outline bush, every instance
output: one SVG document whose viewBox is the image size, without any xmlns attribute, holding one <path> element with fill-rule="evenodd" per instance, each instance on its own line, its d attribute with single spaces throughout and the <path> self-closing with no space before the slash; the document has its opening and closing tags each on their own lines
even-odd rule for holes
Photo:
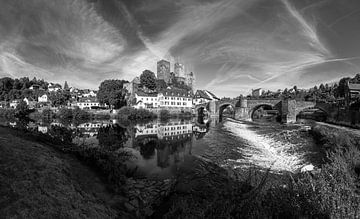
<svg viewBox="0 0 360 219">
<path fill-rule="evenodd" d="M 124 107 L 119 110 L 118 115 L 121 119 L 137 121 L 142 120 L 147 120 L 154 119 L 158 116 L 155 114 L 145 109 L 136 109 L 132 107 Z"/>
<path fill-rule="evenodd" d="M 15 109 L 10 109 L 4 108 L 6 109 L 1 108 L 0 111 L 0 117 L 10 119 L 10 118 L 14 118 L 15 116 Z"/>
<path fill-rule="evenodd" d="M 56 115 L 58 118 L 63 119 L 72 119 L 73 117 L 73 115 L 72 110 L 64 107 L 62 108 L 60 108 L 60 109 Z"/>
<path fill-rule="evenodd" d="M 87 111 L 81 110 L 81 109 L 77 107 L 78 108 L 73 109 L 72 112 L 72 118 L 76 120 L 89 120 L 91 116 L 90 113 L 86 112 Z"/>
<path fill-rule="evenodd" d="M 170 112 L 168 110 L 162 109 L 160 112 L 160 119 L 165 120 L 165 119 L 169 119 L 171 116 Z"/>
</svg>

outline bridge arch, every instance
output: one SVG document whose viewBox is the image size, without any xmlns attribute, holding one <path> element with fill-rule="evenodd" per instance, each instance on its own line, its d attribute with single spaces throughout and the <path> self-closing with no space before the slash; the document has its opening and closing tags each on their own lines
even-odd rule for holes
<svg viewBox="0 0 360 219">
<path fill-rule="evenodd" d="M 249 117 L 253 122 L 254 120 L 254 116 L 256 111 L 263 107 L 264 108 L 267 110 L 279 110 L 277 109 L 276 109 L 274 105 L 267 103 L 261 103 L 251 108 L 251 110 L 249 112 Z"/>
<path fill-rule="evenodd" d="M 300 119 L 309 119 L 321 121 L 325 121 L 329 115 L 329 114 L 328 110 L 323 108 L 323 107 L 314 105 L 316 106 L 312 107 L 310 107 L 299 109 L 297 113 L 296 111 L 296 119 L 297 121 Z"/>
<path fill-rule="evenodd" d="M 230 106 L 233 112 L 233 118 L 235 115 L 235 105 L 233 103 L 227 102 L 229 103 L 223 103 L 219 105 L 218 116 L 219 114 L 219 121 L 222 121 L 223 114 L 224 110 Z"/>
</svg>

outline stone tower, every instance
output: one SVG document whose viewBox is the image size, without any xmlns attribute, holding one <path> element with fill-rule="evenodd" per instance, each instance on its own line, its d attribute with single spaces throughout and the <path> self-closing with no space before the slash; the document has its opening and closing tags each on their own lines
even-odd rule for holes
<svg viewBox="0 0 360 219">
<path fill-rule="evenodd" d="M 175 77 L 184 77 L 185 75 L 185 70 L 184 65 L 179 63 L 175 63 L 174 65 L 174 69 Z"/>
<path fill-rule="evenodd" d="M 170 79 L 170 62 L 165 60 L 161 60 L 157 62 L 157 79 L 162 80 L 160 79 L 164 80 L 167 83 L 169 83 Z"/>
<path fill-rule="evenodd" d="M 186 74 L 185 80 L 186 84 L 187 85 L 193 89 L 191 90 L 194 90 L 195 80 L 195 74 L 193 72 L 189 72 L 191 73 Z"/>
</svg>

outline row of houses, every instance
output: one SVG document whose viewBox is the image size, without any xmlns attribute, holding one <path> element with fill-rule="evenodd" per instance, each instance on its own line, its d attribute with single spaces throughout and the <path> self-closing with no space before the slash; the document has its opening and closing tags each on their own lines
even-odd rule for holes
<svg viewBox="0 0 360 219">
<path fill-rule="evenodd" d="M 194 96 L 191 91 L 188 91 L 180 89 L 170 88 L 161 90 L 160 92 L 147 93 L 139 90 L 135 92 L 134 98 L 131 104 L 134 108 L 141 109 L 139 108 L 152 109 L 163 109 L 161 108 L 168 109 L 191 110 L 195 105 L 209 102 L 218 100 L 220 99 L 210 92 L 205 90 L 197 90 Z"/>
<path fill-rule="evenodd" d="M 82 90 L 74 90 L 71 94 L 71 98 L 67 105 L 67 106 L 72 107 L 78 107 L 81 109 L 107 108 L 109 108 L 109 106 L 105 104 L 103 105 L 97 100 L 96 96 L 97 92 L 95 91 L 90 90 L 86 91 Z M 36 99 L 28 98 L 19 99 L 8 102 L 4 101 L 0 102 L 0 108 L 16 108 L 18 104 L 22 101 L 26 102 L 30 109 L 36 108 L 40 108 L 45 106 L 49 106 L 51 105 L 51 101 L 48 94 L 43 94 Z"/>
</svg>

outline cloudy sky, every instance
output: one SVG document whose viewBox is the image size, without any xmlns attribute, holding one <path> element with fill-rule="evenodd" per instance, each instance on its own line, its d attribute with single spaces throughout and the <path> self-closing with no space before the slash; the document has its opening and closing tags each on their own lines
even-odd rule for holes
<svg viewBox="0 0 360 219">
<path fill-rule="evenodd" d="M 248 93 L 251 89 L 260 87 L 272 90 L 295 86 L 306 88 L 322 82 L 332 82 L 344 76 L 353 75 L 360 71 L 360 0 L 354 0 L 122 0 L 0 0 L 0 77 L 9 76 L 13 77 L 30 76 L 62 83 L 67 80 L 71 86 L 97 88 L 102 80 L 113 78 L 130 80 L 147 68 L 156 72 L 156 61 L 164 58 L 171 61 L 180 60 L 187 65 L 187 69 L 196 73 L 196 88 L 209 90 L 220 96 L 236 96 L 242 93 Z"/>
</svg>

